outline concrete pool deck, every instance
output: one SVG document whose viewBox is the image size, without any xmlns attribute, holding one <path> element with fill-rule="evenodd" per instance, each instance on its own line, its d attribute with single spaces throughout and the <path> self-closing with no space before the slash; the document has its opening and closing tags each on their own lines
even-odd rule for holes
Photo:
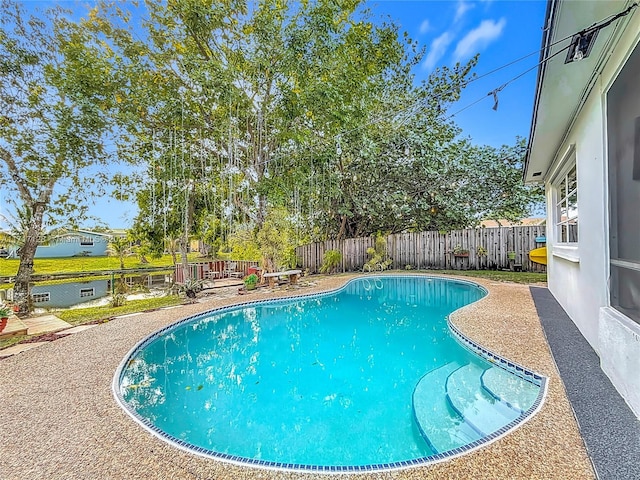
<svg viewBox="0 0 640 480">
<path fill-rule="evenodd" d="M 175 448 L 148 433 L 132 420 L 116 403 L 111 392 L 111 384 L 115 370 L 130 349 L 140 340 L 152 332 L 189 315 L 220 306 L 277 296 L 303 294 L 336 288 L 354 275 L 312 278 L 314 285 L 272 292 L 260 292 L 228 298 L 208 297 L 204 302 L 117 319 L 0 361 L 0 479 L 76 478 L 215 479 L 308 479 L 329 476 L 307 473 L 278 471 L 238 466 L 200 457 Z M 501 478 L 589 479 L 595 476 L 568 399 L 542 328 L 529 286 L 472 279 L 490 290 L 486 298 L 455 313 L 451 319 L 466 335 L 493 351 L 549 377 L 549 391 L 541 411 L 513 432 L 483 448 L 439 464 L 396 471 L 340 475 L 360 479 L 464 479 Z"/>
</svg>

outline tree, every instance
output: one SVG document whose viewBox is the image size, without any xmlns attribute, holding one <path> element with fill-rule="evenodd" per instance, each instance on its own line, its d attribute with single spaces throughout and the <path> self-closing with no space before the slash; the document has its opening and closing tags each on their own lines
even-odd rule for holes
<svg viewBox="0 0 640 480">
<path fill-rule="evenodd" d="M 157 235 L 156 222 L 162 220 L 164 234 L 175 237 L 202 234 L 195 229 L 207 228 L 202 219 L 214 217 L 215 229 L 227 235 L 239 224 L 261 228 L 270 206 L 292 208 L 291 193 L 299 190 L 301 199 L 309 196 L 304 187 L 312 169 L 333 159 L 325 154 L 327 145 L 315 145 L 318 138 L 331 138 L 340 132 L 366 123 L 386 106 L 375 99 L 393 97 L 393 90 L 410 84 L 403 43 L 393 25 L 375 25 L 361 9 L 359 0 L 288 3 L 277 0 L 266 0 L 248 8 L 244 1 L 218 2 L 194 1 L 146 2 L 147 13 L 153 20 L 134 27 L 129 11 L 104 5 L 92 12 L 84 24 L 94 35 L 92 45 L 104 45 L 103 58 L 113 69 L 122 89 L 118 92 L 118 121 L 136 143 L 135 155 L 149 166 L 138 197 L 141 213 L 139 221 L 149 223 L 144 230 Z"/>
<path fill-rule="evenodd" d="M 126 292 L 127 288 L 124 271 L 125 267 L 124 262 L 125 257 L 133 255 L 133 250 L 131 244 L 127 238 L 123 237 L 113 237 L 109 243 L 107 249 L 107 255 L 118 257 L 120 264 L 120 276 L 119 283 L 116 290 L 120 293 Z"/>
<path fill-rule="evenodd" d="M 27 222 L 14 289 L 14 298 L 22 314 L 29 312 L 30 286 L 34 255 L 47 217 L 59 215 L 76 220 L 84 214 L 86 196 L 100 192 L 104 177 L 95 171 L 89 172 L 91 167 L 108 163 L 109 157 L 105 149 L 105 137 L 110 127 L 107 115 L 112 98 L 106 64 L 99 62 L 87 62 L 83 38 L 69 29 L 70 24 L 61 9 L 50 9 L 40 17 L 27 14 L 21 6 L 8 0 L 0 2 L 0 77 L 0 184 L 11 193 L 4 195 L 24 216 Z"/>
<path fill-rule="evenodd" d="M 130 242 L 127 238 L 123 237 L 113 237 L 109 243 L 107 249 L 107 254 L 118 258 L 120 265 L 120 271 L 125 269 L 124 261 L 125 257 L 131 256 L 135 254 L 132 246 Z"/>
<path fill-rule="evenodd" d="M 266 272 L 273 272 L 283 267 L 294 267 L 296 262 L 295 251 L 294 232 L 286 210 L 282 208 L 274 208 L 269 210 L 264 222 L 257 234 L 257 241 L 262 257 L 262 266 Z"/>
</svg>

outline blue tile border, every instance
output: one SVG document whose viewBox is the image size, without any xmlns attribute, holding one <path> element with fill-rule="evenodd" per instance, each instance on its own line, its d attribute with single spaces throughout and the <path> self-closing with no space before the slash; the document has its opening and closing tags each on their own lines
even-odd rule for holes
<svg viewBox="0 0 640 480">
<path fill-rule="evenodd" d="M 300 295 L 292 295 L 275 299 L 254 300 L 212 309 L 187 317 L 154 332 L 135 345 L 124 358 L 116 370 L 112 383 L 112 392 L 118 404 L 138 423 L 152 434 L 178 448 L 197 455 L 242 466 L 289 471 L 331 473 L 356 473 L 398 470 L 414 467 L 430 465 L 448 460 L 477 449 L 501 437 L 527 420 L 540 409 L 547 391 L 547 377 L 531 371 L 522 366 L 510 361 L 478 344 L 467 337 L 447 317 L 447 323 L 453 337 L 467 349 L 491 363 L 541 387 L 537 398 L 529 409 L 517 418 L 497 431 L 472 443 L 441 453 L 413 459 L 381 464 L 355 465 L 336 465 L 328 466 L 275 462 L 237 456 L 211 450 L 191 444 L 166 433 L 141 416 L 136 411 L 129 408 L 120 391 L 120 384 L 125 368 L 131 359 L 142 349 L 157 338 L 185 324 L 217 314 L 268 304 L 288 303 L 292 300 L 306 300 L 335 294 L 347 288 L 349 284 L 363 277 L 357 277 L 345 283 L 342 287 L 322 292 Z M 438 279 L 453 283 L 461 283 L 473 285 L 488 293 L 487 289 L 480 285 L 470 281 L 422 274 L 412 275 L 366 275 L 366 278 L 417 278 Z"/>
<path fill-rule="evenodd" d="M 535 385 L 540 386 L 547 379 L 542 375 L 532 371 L 523 366 L 509 360 L 490 350 L 486 349 L 463 334 L 452 322 L 448 317 L 447 322 L 453 337 L 463 346 L 472 352 L 486 360 L 493 365 L 501 368 Z"/>
</svg>

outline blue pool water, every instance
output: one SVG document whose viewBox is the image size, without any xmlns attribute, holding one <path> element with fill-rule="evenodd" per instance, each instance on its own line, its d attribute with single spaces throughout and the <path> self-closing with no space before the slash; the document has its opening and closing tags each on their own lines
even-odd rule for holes
<svg viewBox="0 0 640 480">
<path fill-rule="evenodd" d="M 126 360 L 117 378 L 117 390 L 126 408 L 151 429 L 182 444 L 239 459 L 306 466 L 358 466 L 392 464 L 430 457 L 475 442 L 521 417 L 539 397 L 540 386 L 486 361 L 462 346 L 451 334 L 446 318 L 452 311 L 480 299 L 487 292 L 472 283 L 423 276 L 403 277 L 382 276 L 356 279 L 335 293 L 302 298 L 257 303 L 208 313 L 178 324 L 143 342 Z"/>
</svg>

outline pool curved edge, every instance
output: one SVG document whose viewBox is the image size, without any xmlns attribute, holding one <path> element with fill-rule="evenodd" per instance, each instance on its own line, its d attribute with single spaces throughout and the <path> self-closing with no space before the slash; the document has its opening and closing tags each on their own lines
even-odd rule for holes
<svg viewBox="0 0 640 480">
<path fill-rule="evenodd" d="M 340 287 L 314 293 L 248 301 L 207 310 L 181 319 L 149 334 L 130 349 L 116 369 L 111 386 L 112 393 L 118 405 L 137 423 L 145 430 L 162 441 L 185 452 L 203 457 L 228 463 L 241 467 L 251 467 L 268 470 L 328 474 L 357 474 L 401 470 L 438 464 L 461 456 L 487 446 L 512 432 L 532 418 L 542 407 L 548 391 L 548 378 L 483 347 L 466 336 L 451 322 L 451 316 L 457 312 L 486 298 L 489 293 L 488 289 L 477 283 L 463 279 L 424 274 L 391 274 L 387 275 L 366 275 L 367 278 L 393 277 L 416 278 L 416 277 L 445 279 L 454 282 L 474 285 L 486 293 L 483 297 L 452 312 L 447 317 L 447 324 L 454 338 L 471 352 L 500 367 L 528 381 L 540 386 L 540 393 L 530 408 L 514 420 L 495 432 L 473 442 L 445 452 L 415 459 L 389 463 L 354 466 L 325 466 L 266 461 L 222 453 L 196 446 L 178 439 L 156 427 L 129 407 L 120 392 L 120 382 L 125 368 L 133 356 L 141 349 L 161 335 L 182 325 L 208 315 L 262 304 L 320 297 L 335 294 L 347 288 L 350 283 L 359 280 L 363 276 L 357 276 L 348 280 Z"/>
</svg>

